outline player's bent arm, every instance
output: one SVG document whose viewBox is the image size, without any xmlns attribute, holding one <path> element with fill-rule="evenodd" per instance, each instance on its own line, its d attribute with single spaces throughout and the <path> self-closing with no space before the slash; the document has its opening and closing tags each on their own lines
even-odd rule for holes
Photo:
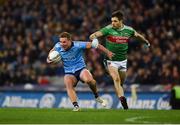
<svg viewBox="0 0 180 125">
<path fill-rule="evenodd" d="M 103 45 L 99 44 L 98 47 L 98 49 L 102 51 L 107 55 L 109 59 L 113 59 L 112 58 L 115 54 L 104 47 Z"/>
<path fill-rule="evenodd" d="M 104 47 L 103 45 L 99 44 L 98 39 L 93 39 L 93 41 L 92 42 L 88 42 L 86 46 L 86 48 L 95 48 L 100 50 L 106 54 L 110 59 L 114 56 L 114 53 L 113 53 Z"/>
<path fill-rule="evenodd" d="M 142 35 L 137 32 L 135 32 L 134 36 L 139 39 L 149 47 L 150 45 L 149 41 Z"/>
<path fill-rule="evenodd" d="M 92 34 L 91 34 L 89 38 L 91 39 L 89 40 L 92 40 L 99 37 L 103 36 L 103 33 L 99 31 L 96 32 Z"/>
</svg>

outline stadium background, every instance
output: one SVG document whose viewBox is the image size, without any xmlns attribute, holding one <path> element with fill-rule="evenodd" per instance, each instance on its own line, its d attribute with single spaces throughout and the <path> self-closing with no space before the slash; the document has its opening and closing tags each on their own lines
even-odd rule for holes
<svg viewBox="0 0 180 125">
<path fill-rule="evenodd" d="M 0 84 L 1 95 L 0 102 L 2 107 L 28 107 L 31 103 L 39 105 L 42 98 L 48 94 L 52 94 L 47 98 L 50 100 L 66 97 L 63 79 L 63 72 L 62 65 L 48 65 L 46 62 L 46 58 L 50 49 L 54 46 L 52 39 L 55 39 L 55 35 L 63 31 L 72 32 L 74 40 L 89 40 L 89 35 L 95 31 L 108 24 L 110 21 L 111 12 L 119 9 L 123 10 L 125 17 L 125 24 L 130 25 L 145 36 L 150 41 L 151 45 L 150 49 L 148 50 L 143 49 L 143 45 L 134 40 L 129 41 L 128 70 L 128 76 L 125 85 L 126 93 L 130 101 L 132 87 L 135 83 L 138 93 L 138 97 L 143 100 L 145 98 L 151 102 L 151 96 L 156 101 L 161 100 L 165 98 L 166 102 L 162 105 L 167 105 L 166 109 L 169 109 L 167 102 L 170 96 L 170 92 L 173 86 L 180 84 L 180 27 L 180 10 L 177 5 L 180 5 L 180 1 L 176 0 L 151 0 L 153 1 L 135 0 L 132 1 L 128 0 L 70 0 L 30 0 L 26 1 L 18 0 L 14 1 L 10 0 L 0 0 Z M 87 50 L 84 57 L 85 57 L 88 67 L 97 81 L 98 87 L 103 94 L 108 94 L 115 100 L 113 91 L 112 80 L 108 75 L 102 63 L 104 56 L 98 50 Z M 83 100 L 84 95 L 80 92 L 89 92 L 88 88 L 81 83 L 77 88 Z M 90 94 L 85 96 L 87 100 L 91 100 Z M 56 107 L 54 102 L 52 107 Z M 16 104 L 20 101 L 19 105 Z M 101 39 L 103 45 L 103 39 Z M 112 103 L 118 103 L 116 101 Z"/>
</svg>

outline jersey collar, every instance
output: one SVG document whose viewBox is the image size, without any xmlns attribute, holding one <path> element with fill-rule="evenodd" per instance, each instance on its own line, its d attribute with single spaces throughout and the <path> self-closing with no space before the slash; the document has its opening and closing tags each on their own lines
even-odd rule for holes
<svg viewBox="0 0 180 125">
<path fill-rule="evenodd" d="M 74 42 L 72 42 L 71 46 L 66 50 L 64 50 L 61 46 L 62 51 L 67 51 L 71 49 L 74 45 Z"/>
<path fill-rule="evenodd" d="M 120 30 L 124 30 L 125 27 L 124 23 L 122 27 L 117 29 L 118 30 L 122 31 Z"/>
</svg>

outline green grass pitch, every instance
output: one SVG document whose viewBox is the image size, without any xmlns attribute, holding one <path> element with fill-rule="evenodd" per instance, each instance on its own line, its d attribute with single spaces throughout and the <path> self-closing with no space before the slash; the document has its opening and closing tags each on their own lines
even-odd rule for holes
<svg viewBox="0 0 180 125">
<path fill-rule="evenodd" d="M 20 124 L 72 124 L 122 124 L 132 124 L 130 123 L 137 124 L 141 123 L 150 124 L 176 124 L 180 123 L 180 110 L 133 110 L 111 109 L 81 109 L 81 111 L 77 112 L 73 112 L 72 109 L 45 109 L 23 108 L 0 108 L 0 124 L 6 124 L 4 123 L 13 124 L 13 123 Z"/>
</svg>

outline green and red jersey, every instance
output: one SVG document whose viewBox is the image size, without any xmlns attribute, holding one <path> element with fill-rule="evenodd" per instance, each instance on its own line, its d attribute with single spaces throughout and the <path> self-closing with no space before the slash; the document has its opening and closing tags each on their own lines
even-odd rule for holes
<svg viewBox="0 0 180 125">
<path fill-rule="evenodd" d="M 134 36 L 135 32 L 135 30 L 131 27 L 125 25 L 121 28 L 118 29 L 112 28 L 112 25 L 109 25 L 105 27 L 100 30 L 100 33 L 101 31 L 104 37 L 105 35 L 106 39 L 106 48 L 116 54 L 115 55 L 114 57 L 113 55 L 112 61 L 121 61 L 127 59 L 128 43 L 128 42 L 130 38 L 130 37 Z"/>
</svg>

